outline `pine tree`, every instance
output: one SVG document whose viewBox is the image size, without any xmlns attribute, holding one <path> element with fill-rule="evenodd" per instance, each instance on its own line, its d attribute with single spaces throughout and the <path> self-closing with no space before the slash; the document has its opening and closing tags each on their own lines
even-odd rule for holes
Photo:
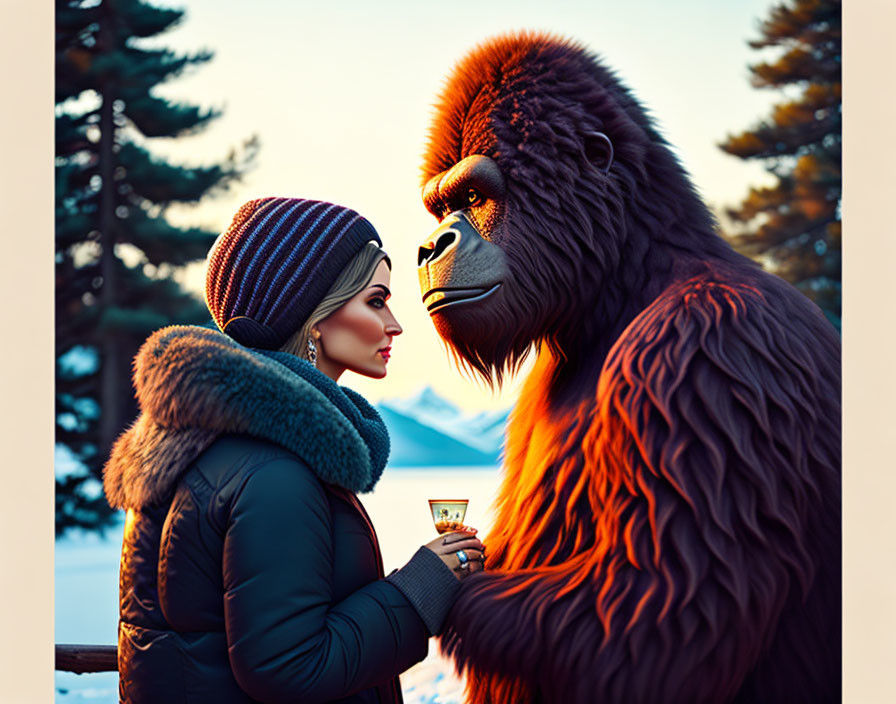
<svg viewBox="0 0 896 704">
<path fill-rule="evenodd" d="M 130 362 L 143 339 L 155 329 L 168 324 L 207 323 L 208 315 L 203 302 L 181 288 L 171 276 L 178 267 L 204 257 L 217 233 L 198 227 L 178 227 L 166 220 L 166 207 L 176 203 L 195 203 L 235 181 L 250 165 L 258 146 L 253 138 L 219 164 L 193 167 L 169 163 L 153 155 L 147 145 L 151 138 L 187 136 L 207 127 L 220 113 L 158 96 L 156 87 L 213 58 L 210 52 L 181 55 L 167 49 L 141 47 L 141 40 L 159 35 L 182 21 L 183 10 L 156 7 L 142 0 L 56 0 L 56 430 L 57 460 L 67 453 L 85 468 L 56 478 L 56 534 L 72 526 L 103 528 L 113 515 L 101 494 L 98 478 L 113 440 L 137 414 L 130 381 Z"/>
<path fill-rule="evenodd" d="M 772 53 L 775 58 L 750 66 L 752 86 L 781 90 L 785 100 L 775 106 L 769 116 L 752 129 L 728 138 L 719 147 L 738 158 L 760 160 L 777 181 L 770 187 L 754 187 L 738 207 L 726 210 L 736 229 L 728 235 L 737 249 L 761 262 L 766 269 L 790 282 L 818 304 L 833 323 L 840 328 L 841 306 L 841 150 L 842 138 L 841 95 L 841 0 L 787 0 L 771 9 L 769 17 L 760 24 L 761 39 L 750 42 L 751 48 Z"/>
</svg>

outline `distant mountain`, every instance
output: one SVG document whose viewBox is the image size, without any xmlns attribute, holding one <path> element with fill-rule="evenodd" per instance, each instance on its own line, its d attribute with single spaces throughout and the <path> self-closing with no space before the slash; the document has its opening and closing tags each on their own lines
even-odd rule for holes
<svg viewBox="0 0 896 704">
<path fill-rule="evenodd" d="M 444 466 L 495 465 L 499 464 L 509 410 L 487 411 L 472 415 L 466 414 L 453 404 L 440 396 L 429 386 L 408 399 L 393 399 L 381 402 L 376 406 L 389 430 L 392 443 L 389 464 L 393 466 Z"/>
</svg>

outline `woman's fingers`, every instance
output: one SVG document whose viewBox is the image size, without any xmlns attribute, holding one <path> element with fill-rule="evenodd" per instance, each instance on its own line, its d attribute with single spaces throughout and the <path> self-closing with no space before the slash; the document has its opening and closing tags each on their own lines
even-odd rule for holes
<svg viewBox="0 0 896 704">
<path fill-rule="evenodd" d="M 459 531 L 443 535 L 428 543 L 426 547 L 436 553 L 445 564 L 459 579 L 463 579 L 471 573 L 480 571 L 483 567 L 486 551 L 485 545 L 472 533 Z"/>
<path fill-rule="evenodd" d="M 477 538 L 473 537 L 447 543 L 441 542 L 434 547 L 434 551 L 438 554 L 444 554 L 455 553 L 459 550 L 466 550 L 470 549 L 482 551 L 485 551 L 485 545 Z"/>
<path fill-rule="evenodd" d="M 479 560 L 475 560 L 470 562 L 464 570 L 469 573 L 476 572 L 484 570 L 484 562 Z"/>
<path fill-rule="evenodd" d="M 475 532 L 458 531 L 454 531 L 443 535 L 442 534 L 441 540 L 442 544 L 451 545 L 466 540 L 473 539 L 477 539 Z"/>
<path fill-rule="evenodd" d="M 476 549 L 462 549 L 453 554 L 457 560 L 457 566 L 453 568 L 457 572 L 463 577 L 473 572 L 479 571 L 484 568 L 484 552 Z"/>
<path fill-rule="evenodd" d="M 453 532 L 441 536 L 433 540 L 426 545 L 428 547 L 439 554 L 443 554 L 447 552 L 454 552 L 465 547 L 474 547 L 481 550 L 482 545 L 481 541 L 472 533 L 460 532 Z"/>
<path fill-rule="evenodd" d="M 485 550 L 469 548 L 467 549 L 462 549 L 454 553 L 457 558 L 459 568 L 470 562 L 484 562 L 485 556 Z"/>
</svg>

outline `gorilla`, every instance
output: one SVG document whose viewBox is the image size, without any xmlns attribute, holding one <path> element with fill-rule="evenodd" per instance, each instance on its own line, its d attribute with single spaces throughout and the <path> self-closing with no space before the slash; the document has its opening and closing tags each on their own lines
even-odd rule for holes
<svg viewBox="0 0 896 704">
<path fill-rule="evenodd" d="M 439 96 L 424 158 L 423 201 L 440 226 L 419 248 L 418 271 L 425 306 L 458 362 L 496 385 L 532 352 L 537 356 L 508 423 L 503 472 L 485 571 L 465 580 L 440 645 L 467 677 L 467 697 L 473 703 L 832 702 L 841 699 L 840 396 L 839 335 L 820 310 L 801 293 L 737 253 L 718 235 L 713 217 L 649 116 L 605 62 L 574 41 L 525 31 L 490 39 L 459 61 Z"/>
</svg>

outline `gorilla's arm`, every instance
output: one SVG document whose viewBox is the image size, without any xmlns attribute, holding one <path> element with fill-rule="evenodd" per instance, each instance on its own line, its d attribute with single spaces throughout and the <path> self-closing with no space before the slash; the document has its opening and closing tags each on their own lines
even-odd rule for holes
<svg viewBox="0 0 896 704">
<path fill-rule="evenodd" d="M 733 697 L 776 632 L 789 629 L 779 616 L 805 602 L 805 608 L 831 612 L 839 607 L 839 596 L 814 594 L 815 564 L 839 571 L 839 543 L 820 516 L 839 526 L 838 479 L 839 438 L 836 399 L 826 395 L 818 380 L 838 376 L 836 340 L 825 350 L 809 350 L 800 340 L 818 338 L 818 331 L 805 329 L 804 314 L 788 316 L 789 302 L 768 306 L 765 293 L 748 287 L 692 281 L 660 299 L 635 320 L 608 355 L 597 396 L 598 418 L 582 451 L 595 535 L 590 547 L 557 565 L 509 573 L 495 569 L 466 579 L 441 645 L 463 667 L 470 666 L 472 702 L 505 700 L 494 688 L 534 684 L 554 702 L 717 702 Z M 826 647 L 833 634 L 805 633 L 805 624 L 786 642 L 796 650 Z M 809 555 L 808 546 L 828 545 L 831 553 Z"/>
</svg>

